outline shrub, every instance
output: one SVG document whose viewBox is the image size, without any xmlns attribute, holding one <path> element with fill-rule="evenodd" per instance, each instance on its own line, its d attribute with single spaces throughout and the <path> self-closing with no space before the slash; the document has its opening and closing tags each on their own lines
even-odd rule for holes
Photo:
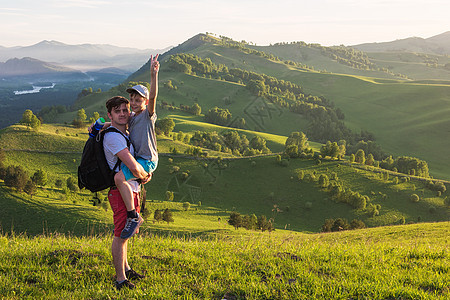
<svg viewBox="0 0 450 300">
<path fill-rule="evenodd" d="M 412 194 L 410 197 L 411 202 L 415 203 L 419 202 L 420 199 L 418 195 L 416 194 Z"/>
</svg>

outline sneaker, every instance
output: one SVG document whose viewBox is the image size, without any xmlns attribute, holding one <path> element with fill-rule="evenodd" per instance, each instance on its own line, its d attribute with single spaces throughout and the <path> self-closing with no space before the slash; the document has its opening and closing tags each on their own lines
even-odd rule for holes
<svg viewBox="0 0 450 300">
<path fill-rule="evenodd" d="M 135 285 L 126 279 L 127 280 L 125 280 L 121 282 L 120 283 L 116 281 L 115 285 L 118 290 L 120 290 L 124 287 L 126 287 L 130 289 L 134 289 L 135 287 Z"/>
<path fill-rule="evenodd" d="M 133 236 L 144 221 L 142 217 L 141 217 L 139 213 L 137 218 L 127 218 L 127 220 L 125 226 L 120 235 L 121 238 L 123 239 L 127 239 Z"/>
<path fill-rule="evenodd" d="M 145 278 L 145 276 L 138 273 L 132 269 L 131 269 L 127 271 L 126 270 L 125 274 L 127 278 L 131 280 L 136 279 L 141 279 Z"/>
</svg>

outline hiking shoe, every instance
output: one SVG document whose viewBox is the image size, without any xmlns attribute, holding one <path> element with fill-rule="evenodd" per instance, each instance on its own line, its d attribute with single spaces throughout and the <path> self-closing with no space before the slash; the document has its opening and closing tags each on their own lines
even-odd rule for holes
<svg viewBox="0 0 450 300">
<path fill-rule="evenodd" d="M 133 236 L 144 221 L 142 217 L 141 217 L 139 213 L 137 218 L 127 218 L 127 220 L 125 226 L 120 235 L 121 238 L 123 239 L 127 239 Z"/>
<path fill-rule="evenodd" d="M 126 277 L 130 280 L 136 279 L 138 279 L 136 280 L 145 278 L 145 276 L 138 273 L 132 269 L 129 270 L 125 272 Z"/>
<path fill-rule="evenodd" d="M 124 281 L 120 283 L 116 281 L 115 285 L 117 289 L 117 290 L 121 290 L 124 287 L 126 287 L 130 289 L 134 289 L 135 287 L 135 285 L 126 279 L 125 281 L 124 279 Z"/>
</svg>

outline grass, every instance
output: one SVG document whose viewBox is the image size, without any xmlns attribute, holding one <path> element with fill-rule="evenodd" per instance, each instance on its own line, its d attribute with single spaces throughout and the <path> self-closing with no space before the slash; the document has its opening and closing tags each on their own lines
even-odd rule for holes
<svg viewBox="0 0 450 300">
<path fill-rule="evenodd" d="M 193 237 L 186 235 L 141 234 L 129 241 L 129 261 L 137 271 L 145 272 L 146 278 L 136 283 L 138 289 L 117 291 L 113 288 L 114 274 L 110 252 L 111 237 L 107 235 L 76 237 L 54 234 L 31 237 L 20 235 L 0 235 L 0 293 L 3 299 L 33 298 L 58 299 L 64 298 L 77 299 L 126 299 L 135 298 L 150 299 L 369 299 L 447 299 L 449 295 L 449 222 L 443 223 L 397 226 L 327 234 L 302 234 L 290 232 L 258 233 L 249 234 L 240 230 L 227 234 Z"/>
</svg>

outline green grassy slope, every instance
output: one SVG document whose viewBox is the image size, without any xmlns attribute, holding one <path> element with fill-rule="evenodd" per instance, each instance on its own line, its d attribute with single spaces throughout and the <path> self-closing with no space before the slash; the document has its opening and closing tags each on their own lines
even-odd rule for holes
<svg viewBox="0 0 450 300">
<path fill-rule="evenodd" d="M 414 181 L 396 184 L 391 180 L 382 180 L 378 174 L 371 171 L 356 169 L 343 163 L 322 161 L 318 166 L 314 160 L 293 159 L 284 166 L 279 165 L 273 156 L 254 158 L 240 158 L 224 160 L 224 164 L 219 164 L 213 159 L 201 160 L 178 157 L 170 158 L 161 154 L 159 165 L 151 182 L 146 185 L 150 221 L 154 209 L 173 204 L 163 203 L 167 189 L 175 193 L 175 202 L 189 202 L 194 205 L 202 204 L 191 217 L 182 217 L 177 223 L 181 228 L 193 228 L 189 223 L 200 224 L 205 221 L 209 225 L 199 226 L 205 230 L 215 231 L 223 229 L 223 224 L 232 210 L 245 214 L 265 215 L 274 219 L 276 228 L 287 228 L 298 231 L 319 231 L 325 219 L 334 218 L 361 219 L 369 226 L 397 224 L 404 218 L 406 222 L 427 221 L 444 221 L 449 219 L 450 212 L 443 202 L 448 192 L 438 197 L 431 191 L 425 188 L 423 183 Z M 2 228 L 16 228 L 20 231 L 31 230 L 37 234 L 44 229 L 70 231 L 72 220 L 83 220 L 84 227 L 76 230 L 83 232 L 92 220 L 97 220 L 100 225 L 110 219 L 110 211 L 97 216 L 98 210 L 93 211 L 90 202 L 92 195 L 86 191 L 75 195 L 67 195 L 59 188 L 55 188 L 56 179 L 66 180 L 68 176 L 76 177 L 76 170 L 81 157 L 81 150 L 84 143 L 81 130 L 66 128 L 76 136 L 54 134 L 54 129 L 63 127 L 46 125 L 43 132 L 35 133 L 22 126 L 15 126 L 1 132 L 0 139 L 24 151 L 6 151 L 5 165 L 19 165 L 25 168 L 30 176 L 37 170 L 41 168 L 48 173 L 49 182 L 45 188 L 32 198 L 24 194 L 13 193 L 8 189 L 3 189 L 1 201 L 8 209 L 1 212 Z M 296 180 L 299 169 L 308 174 L 326 174 L 330 179 L 333 172 L 345 188 L 369 196 L 373 205 L 380 205 L 379 216 L 372 216 L 366 211 L 353 209 L 350 205 L 334 202 L 326 190 L 320 188 L 317 183 L 306 179 L 302 181 Z M 57 140 L 62 146 L 74 140 L 72 152 L 58 153 L 58 146 L 41 152 L 29 151 L 30 145 L 38 144 L 37 140 L 45 140 L 48 145 L 55 145 Z M 159 138 L 160 152 L 164 152 L 175 145 L 181 149 L 184 144 L 163 137 Z M 418 203 L 411 203 L 409 199 L 412 193 L 417 193 L 422 200 Z M 19 132 L 12 136 L 10 132 L 13 128 Z M 174 166 L 179 167 L 179 172 L 173 173 Z M 177 213 L 183 214 L 182 209 L 176 208 Z M 26 208 L 27 213 L 17 214 Z M 219 217 L 223 220 L 221 224 L 217 223 Z M 20 225 L 23 220 L 28 220 L 24 225 Z M 183 179 L 184 171 L 188 175 Z M 86 216 L 82 217 L 84 208 Z M 143 227 L 151 226 L 150 222 Z"/>
</svg>

